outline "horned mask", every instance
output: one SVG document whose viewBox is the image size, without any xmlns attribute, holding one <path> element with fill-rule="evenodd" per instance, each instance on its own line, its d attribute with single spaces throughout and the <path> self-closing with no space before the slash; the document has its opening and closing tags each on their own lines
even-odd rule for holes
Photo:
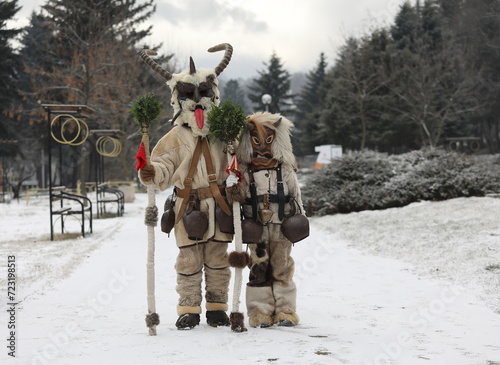
<svg viewBox="0 0 500 365">
<path fill-rule="evenodd" d="M 266 112 L 258 112 L 248 117 L 245 123 L 245 128 L 242 133 L 240 143 L 237 152 L 238 161 L 251 165 L 257 169 L 262 169 L 274 167 L 278 162 L 291 165 L 295 165 L 295 159 L 293 152 L 290 136 L 291 130 L 293 126 L 292 122 L 279 114 L 273 114 Z"/>
<path fill-rule="evenodd" d="M 140 54 L 145 63 L 165 79 L 172 92 L 171 104 L 174 110 L 174 115 L 173 120 L 175 124 L 189 126 L 195 136 L 206 136 L 209 131 L 209 126 L 207 122 L 207 115 L 213 105 L 218 106 L 220 102 L 217 78 L 227 66 L 231 59 L 233 50 L 232 46 L 228 42 L 209 48 L 208 52 L 226 51 L 223 58 L 215 69 L 197 69 L 192 58 L 190 58 L 190 65 L 189 69 L 177 74 L 173 74 L 167 71 L 155 62 L 150 56 L 155 55 L 155 52 L 148 50 L 142 50 Z"/>
</svg>

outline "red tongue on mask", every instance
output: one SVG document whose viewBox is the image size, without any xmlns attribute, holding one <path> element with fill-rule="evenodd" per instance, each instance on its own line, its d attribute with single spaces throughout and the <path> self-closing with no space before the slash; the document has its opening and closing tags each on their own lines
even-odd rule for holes
<svg viewBox="0 0 500 365">
<path fill-rule="evenodd" d="M 198 128 L 202 129 L 204 125 L 204 113 L 203 109 L 199 108 L 196 108 L 194 112 L 196 121 Z"/>
</svg>

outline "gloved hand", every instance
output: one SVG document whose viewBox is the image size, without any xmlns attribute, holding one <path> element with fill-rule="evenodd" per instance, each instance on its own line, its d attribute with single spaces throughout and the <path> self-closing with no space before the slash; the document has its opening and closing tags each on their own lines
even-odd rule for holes
<svg viewBox="0 0 500 365">
<path fill-rule="evenodd" d="M 229 188 L 237 184 L 238 184 L 239 181 L 238 177 L 235 173 L 231 171 L 227 179 L 226 180 L 226 187 Z"/>
<path fill-rule="evenodd" d="M 141 180 L 145 183 L 152 183 L 155 176 L 155 170 L 153 166 L 151 165 L 145 165 L 140 171 L 140 176 Z"/>
</svg>

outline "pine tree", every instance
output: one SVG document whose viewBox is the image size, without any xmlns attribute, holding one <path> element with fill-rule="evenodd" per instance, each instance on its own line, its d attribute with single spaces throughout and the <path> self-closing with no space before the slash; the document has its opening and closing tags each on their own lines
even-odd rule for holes
<svg viewBox="0 0 500 365">
<path fill-rule="evenodd" d="M 299 95 L 297 106 L 297 115 L 294 129 L 292 139 L 294 147 L 294 151 L 296 155 L 305 155 L 314 153 L 314 147 L 321 144 L 324 140 L 324 136 L 320 132 L 320 126 L 319 119 L 321 112 L 326 91 L 323 87 L 326 77 L 327 64 L 325 54 L 321 53 L 316 67 L 306 75 L 306 82 Z"/>
<path fill-rule="evenodd" d="M 265 110 L 266 106 L 262 102 L 262 97 L 265 93 L 271 95 L 272 100 L 268 108 L 269 112 L 276 113 L 282 113 L 286 108 L 286 99 L 291 96 L 286 93 L 289 93 L 291 83 L 289 72 L 285 70 L 280 58 L 274 53 L 270 57 L 269 63 L 263 63 L 267 66 L 267 70 L 258 71 L 260 77 L 256 79 L 253 79 L 253 84 L 248 87 L 251 91 L 248 95 L 249 99 L 256 105 L 258 110 Z"/>
<path fill-rule="evenodd" d="M 12 105 L 18 97 L 18 77 L 21 66 L 21 61 L 19 56 L 12 47 L 11 42 L 21 31 L 20 29 L 8 29 L 6 25 L 7 21 L 13 18 L 20 8 L 17 4 L 17 0 L 3 1 L 0 4 L 0 113 L 0 139 L 8 140 L 16 138 L 12 117 Z M 0 145 L 0 154 L 4 156 L 16 154 L 18 150 L 15 145 L 9 143 L 5 145 Z"/>
<path fill-rule="evenodd" d="M 498 66 L 500 62 L 500 7 L 498 1 L 484 0 L 464 0 L 462 7 L 461 16 L 457 22 L 456 31 L 462 41 L 462 47 L 471 51 L 467 56 L 481 75 L 479 84 L 474 93 L 475 98 L 487 104 L 480 112 L 476 114 L 474 119 L 479 126 L 478 134 L 486 141 L 486 146 L 490 153 L 498 153 L 500 149 L 500 70 Z"/>
<path fill-rule="evenodd" d="M 412 6 L 409 1 L 405 1 L 400 7 L 400 9 L 394 20 L 394 24 L 391 28 L 391 36 L 396 43 L 399 49 L 402 49 L 410 46 L 415 40 L 419 31 L 419 14 L 418 14 L 420 6 L 418 0 L 416 7 Z"/>
<path fill-rule="evenodd" d="M 412 10 L 405 3 L 396 19 L 402 19 L 404 14 L 416 14 L 417 25 L 412 27 L 417 30 L 415 36 L 410 42 L 402 43 L 400 35 L 393 26 L 392 34 L 399 49 L 392 55 L 396 65 L 393 70 L 397 77 L 391 85 L 391 91 L 398 101 L 394 106 L 394 115 L 401 120 L 409 120 L 419 127 L 419 145 L 435 147 L 442 142 L 445 137 L 458 136 L 470 134 L 472 126 L 469 121 L 472 114 L 482 107 L 483 102 L 473 97 L 474 90 L 477 86 L 479 81 L 478 74 L 473 68 L 462 46 L 450 32 L 444 30 L 444 20 L 435 0 L 425 0 L 423 6 Z M 416 20 L 412 18 L 412 25 Z"/>
<path fill-rule="evenodd" d="M 238 80 L 230 79 L 225 85 L 223 91 L 223 95 L 224 99 L 229 100 L 233 103 L 238 105 L 244 110 L 245 114 L 250 114 L 247 106 L 245 93 L 240 86 Z"/>
<path fill-rule="evenodd" d="M 26 69 L 30 79 L 24 91 L 26 112 L 38 101 L 45 104 L 85 104 L 96 111 L 87 121 L 91 129 L 117 129 L 131 137 L 122 139 L 123 151 L 114 161 L 107 161 L 106 174 L 108 178 L 124 179 L 133 177 L 134 171 L 132 163 L 137 147 L 136 128 L 128 110 L 128 104 L 138 96 L 153 92 L 165 101 L 170 99 L 168 88 L 144 64 L 138 55 L 137 49 L 145 47 L 155 49 L 160 47 L 140 44 L 151 31 L 151 27 L 139 31 L 137 27 L 156 11 L 152 0 L 140 3 L 135 0 L 126 1 L 74 0 L 47 0 L 41 13 L 33 15 L 23 40 L 22 53 L 26 55 Z M 79 172 L 74 171 L 71 175 L 85 182 L 89 171 L 89 152 L 96 149 L 92 146 L 83 146 L 67 149 L 71 165 L 65 168 L 72 170 L 79 168 Z M 157 139 L 169 129 L 168 123 L 161 123 L 158 127 L 151 130 L 151 140 Z M 45 115 L 39 106 L 35 109 L 38 115 L 29 119 L 45 123 Z M 155 59 L 162 64 L 167 63 L 172 55 Z"/>
<path fill-rule="evenodd" d="M 8 29 L 6 26 L 6 22 L 14 17 L 20 8 L 17 4 L 17 0 L 13 0 L 9 1 L 2 1 L 0 4 L 0 108 L 5 109 L 16 96 L 16 81 L 20 66 L 20 57 L 14 50 L 10 42 L 22 31 L 19 29 Z"/>
</svg>

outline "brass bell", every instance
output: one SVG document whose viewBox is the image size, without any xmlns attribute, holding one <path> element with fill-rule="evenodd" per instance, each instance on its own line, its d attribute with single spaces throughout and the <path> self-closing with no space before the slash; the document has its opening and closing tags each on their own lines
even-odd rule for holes
<svg viewBox="0 0 500 365">
<path fill-rule="evenodd" d="M 258 213 L 259 213 L 259 215 L 260 221 L 264 224 L 268 224 L 271 219 L 274 213 L 272 210 L 264 208 L 265 209 L 260 209 Z"/>
</svg>

